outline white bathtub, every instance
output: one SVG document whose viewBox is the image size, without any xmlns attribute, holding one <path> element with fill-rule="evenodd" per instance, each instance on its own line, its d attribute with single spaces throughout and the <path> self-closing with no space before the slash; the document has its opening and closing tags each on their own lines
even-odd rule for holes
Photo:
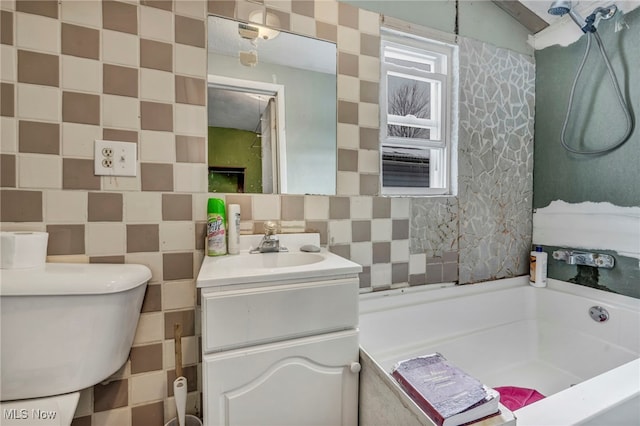
<svg viewBox="0 0 640 426">
<path fill-rule="evenodd" d="M 429 420 L 397 386 L 388 374 L 395 362 L 419 355 L 440 352 L 450 361 L 490 386 L 518 386 L 536 389 L 547 398 L 515 411 L 518 425 L 552 426 L 557 425 L 640 425 L 640 300 L 550 279 L 548 288 L 535 288 L 528 285 L 528 276 L 473 285 L 435 288 L 428 286 L 360 295 L 360 329 L 362 370 L 360 419 L 362 425 L 430 424 Z M 593 306 L 602 306 L 610 313 L 609 321 L 598 323 L 591 319 L 587 311 Z M 494 420 L 491 424 L 510 423 L 508 416 L 499 421 Z"/>
</svg>

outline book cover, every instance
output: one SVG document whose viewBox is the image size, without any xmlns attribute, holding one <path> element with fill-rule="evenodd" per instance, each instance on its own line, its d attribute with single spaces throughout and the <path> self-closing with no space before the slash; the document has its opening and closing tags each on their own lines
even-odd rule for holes
<svg viewBox="0 0 640 426">
<path fill-rule="evenodd" d="M 437 425 L 460 424 L 472 421 L 498 412 L 499 393 L 487 388 L 479 381 L 451 364 L 439 353 L 402 361 L 395 366 L 392 375 L 409 395 Z"/>
</svg>

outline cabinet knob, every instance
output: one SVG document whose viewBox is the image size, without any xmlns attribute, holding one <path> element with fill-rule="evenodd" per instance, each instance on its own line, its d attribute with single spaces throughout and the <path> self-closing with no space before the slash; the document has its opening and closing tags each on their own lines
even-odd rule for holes
<svg viewBox="0 0 640 426">
<path fill-rule="evenodd" d="M 361 364 L 358 362 L 352 362 L 350 365 L 350 371 L 353 373 L 359 373 L 361 370 Z"/>
</svg>

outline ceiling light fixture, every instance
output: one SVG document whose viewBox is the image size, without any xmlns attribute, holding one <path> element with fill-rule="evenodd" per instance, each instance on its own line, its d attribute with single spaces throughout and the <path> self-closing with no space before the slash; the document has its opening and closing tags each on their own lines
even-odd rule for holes
<svg viewBox="0 0 640 426">
<path fill-rule="evenodd" d="M 276 37 L 280 34 L 280 31 L 267 27 L 280 27 L 280 21 L 278 16 L 270 12 L 265 12 L 261 10 L 257 10 L 249 13 L 249 21 L 252 23 L 259 24 L 261 25 L 255 25 L 258 29 L 259 32 L 258 37 L 264 40 L 270 40 Z"/>
</svg>

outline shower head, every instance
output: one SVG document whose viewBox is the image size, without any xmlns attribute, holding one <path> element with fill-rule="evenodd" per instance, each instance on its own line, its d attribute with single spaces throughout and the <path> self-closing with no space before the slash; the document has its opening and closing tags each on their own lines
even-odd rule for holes
<svg viewBox="0 0 640 426">
<path fill-rule="evenodd" d="M 561 0 L 553 1 L 549 9 L 548 8 L 548 13 L 555 16 L 562 16 L 570 12 L 571 8 L 571 1 Z"/>
<path fill-rule="evenodd" d="M 595 32 L 596 28 L 595 23 L 597 18 L 604 19 L 608 19 L 615 15 L 617 8 L 615 4 L 605 7 L 598 7 L 584 20 L 572 7 L 572 2 L 567 0 L 554 0 L 548 10 L 548 13 L 555 16 L 562 16 L 568 13 L 572 20 L 580 27 L 583 32 Z"/>
</svg>

